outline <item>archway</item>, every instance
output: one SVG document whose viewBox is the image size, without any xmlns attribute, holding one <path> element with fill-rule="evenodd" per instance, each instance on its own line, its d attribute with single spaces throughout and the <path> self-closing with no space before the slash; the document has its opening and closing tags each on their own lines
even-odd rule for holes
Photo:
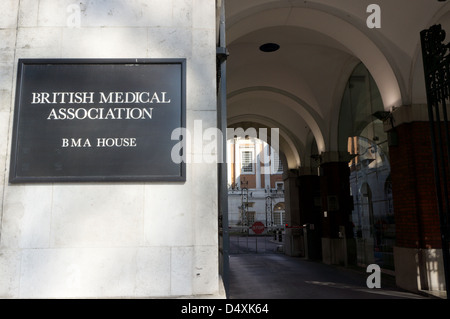
<svg viewBox="0 0 450 319">
<path fill-rule="evenodd" d="M 284 251 L 280 248 L 283 244 L 281 234 L 284 228 L 284 203 L 285 199 L 284 174 L 288 169 L 288 162 L 283 150 L 291 152 L 290 144 L 278 133 L 279 129 L 273 130 L 259 123 L 251 122 L 236 122 L 233 127 L 229 127 L 227 134 L 228 216 L 230 247 L 230 254 L 251 253 L 279 253 Z"/>
<path fill-rule="evenodd" d="M 408 10 L 399 10 L 398 2 L 384 1 L 382 5 L 383 28 L 371 30 L 366 24 L 368 3 L 356 2 L 351 5 L 322 0 L 314 1 L 248 1 L 228 0 L 227 27 L 228 49 L 230 53 L 228 61 L 228 100 L 230 107 L 228 117 L 233 123 L 259 121 L 270 127 L 279 127 L 289 147 L 285 148 L 288 167 L 285 178 L 285 186 L 293 195 L 285 204 L 290 226 L 317 226 L 305 212 L 316 211 L 320 217 L 316 220 L 322 225 L 322 261 L 345 264 L 350 260 L 349 255 L 354 247 L 354 261 L 364 265 L 375 261 L 386 269 L 393 269 L 393 247 L 396 240 L 397 250 L 396 260 L 407 260 L 414 265 L 414 231 L 404 219 L 394 222 L 392 192 L 397 193 L 405 175 L 410 177 L 402 162 L 416 163 L 402 157 L 404 151 L 398 126 L 403 129 L 404 140 L 408 140 L 410 120 L 418 133 L 422 130 L 421 122 L 425 117 L 424 106 L 426 102 L 419 32 L 432 24 L 439 23 L 449 27 L 449 4 L 437 1 L 408 3 Z M 363 199 L 370 231 L 365 236 L 357 229 L 361 226 L 356 209 Z M 396 202 L 397 216 L 409 216 L 408 209 L 400 197 Z M 356 97 L 357 87 L 368 87 L 370 93 Z M 316 189 L 318 184 L 319 192 L 307 196 L 304 189 Z M 307 205 L 303 205 L 303 197 L 316 198 Z M 412 184 L 410 197 L 418 196 L 413 191 L 419 188 Z M 391 162 L 393 167 L 392 186 L 390 180 Z M 292 239 L 301 232 L 291 231 Z M 270 44 L 271 50 L 264 50 L 264 44 Z M 348 109 L 344 100 L 352 102 Z M 385 129 L 394 134 L 386 135 Z M 425 241 L 433 241 L 429 235 Z"/>
<path fill-rule="evenodd" d="M 228 122 L 230 126 L 280 128 L 280 150 L 286 158 L 286 170 L 284 176 L 286 218 L 290 228 L 286 235 L 291 239 L 290 255 L 305 255 L 303 232 L 304 226 L 322 232 L 322 223 L 326 224 L 324 234 L 330 238 L 326 246 L 340 245 L 341 236 L 353 238 L 352 229 L 348 222 L 352 215 L 350 189 L 342 190 L 349 182 L 349 161 L 352 157 L 348 148 L 348 137 L 369 135 L 381 149 L 387 146 L 381 136 L 382 122 L 371 115 L 377 111 L 390 111 L 392 107 L 401 105 L 405 87 L 391 58 L 378 38 L 367 33 L 365 21 L 349 19 L 348 15 L 335 7 L 313 3 L 268 1 L 264 4 L 232 4 L 227 17 L 227 33 L 229 56 L 227 63 L 227 84 Z M 349 78 L 355 79 L 364 76 L 377 91 L 376 107 L 364 113 L 364 117 L 355 122 L 342 106 L 343 97 L 348 93 Z M 329 257 L 330 262 L 346 263 L 347 252 L 339 252 L 340 256 Z M 266 43 L 272 43 L 272 51 L 264 48 Z M 316 247 L 321 246 L 319 237 Z M 350 126 L 348 132 L 342 129 Z"/>
</svg>

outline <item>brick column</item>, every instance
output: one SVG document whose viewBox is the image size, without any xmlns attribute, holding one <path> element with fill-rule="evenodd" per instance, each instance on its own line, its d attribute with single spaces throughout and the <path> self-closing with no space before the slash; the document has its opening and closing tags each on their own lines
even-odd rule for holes
<svg viewBox="0 0 450 319">
<path fill-rule="evenodd" d="M 301 225 L 306 226 L 303 230 L 305 253 L 305 257 L 309 259 L 321 260 L 322 256 L 321 240 L 322 228 L 321 194 L 320 191 L 320 177 L 316 175 L 307 174 L 298 176 L 299 200 L 299 212 Z"/>
<path fill-rule="evenodd" d="M 330 264 L 356 264 L 356 248 L 353 236 L 353 229 L 351 220 L 352 206 L 352 199 L 350 195 L 349 175 L 350 173 L 348 165 L 348 161 L 323 162 L 320 167 L 320 179 L 322 206 L 322 248 L 323 262 Z"/>
<path fill-rule="evenodd" d="M 389 147 L 394 210 L 396 227 L 396 245 L 394 249 L 395 269 L 397 285 L 403 288 L 414 291 L 419 290 L 445 290 L 445 280 L 443 267 L 439 220 L 434 180 L 433 163 L 429 123 L 421 115 L 425 106 L 406 106 L 393 113 L 397 126 L 389 132 L 397 134 L 397 142 Z"/>
<path fill-rule="evenodd" d="M 290 227 L 297 226 L 301 225 L 299 206 L 300 207 L 299 201 L 298 174 L 299 174 L 298 170 L 290 169 L 283 177 L 284 181 L 285 195 L 286 222 Z M 304 251 L 303 234 L 300 228 L 286 228 L 284 237 L 285 253 L 290 256 L 304 256 Z"/>
<path fill-rule="evenodd" d="M 398 145 L 390 147 L 391 167 L 391 174 L 393 191 L 396 226 L 396 242 L 398 247 L 419 248 L 425 248 L 430 247 L 441 248 L 439 221 L 437 213 L 436 196 L 433 173 L 433 164 L 431 154 L 431 147 L 428 122 L 415 122 L 403 124 L 397 127 Z"/>
</svg>

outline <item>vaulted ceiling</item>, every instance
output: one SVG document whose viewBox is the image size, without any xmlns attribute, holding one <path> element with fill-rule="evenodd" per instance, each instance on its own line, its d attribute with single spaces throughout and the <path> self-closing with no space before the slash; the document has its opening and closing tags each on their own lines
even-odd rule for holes
<svg viewBox="0 0 450 319">
<path fill-rule="evenodd" d="M 280 146 L 288 159 L 289 169 L 308 165 L 311 146 L 314 140 L 320 152 L 337 151 L 337 136 L 339 109 L 347 80 L 357 64 L 363 62 L 374 78 L 381 93 L 385 110 L 414 103 L 425 103 L 419 32 L 437 22 L 450 31 L 450 3 L 433 0 L 380 0 L 376 1 L 346 0 L 313 0 L 309 1 L 287 0 L 226 0 L 226 29 L 227 47 L 230 54 L 227 63 L 228 117 L 229 126 L 237 126 L 243 122 L 252 122 L 268 127 L 279 127 L 283 142 Z M 372 12 L 367 12 L 368 5 L 375 2 L 380 6 L 381 28 L 369 28 L 366 22 Z M 262 52 L 259 47 L 266 43 L 277 43 L 280 47 L 276 52 Z"/>
</svg>

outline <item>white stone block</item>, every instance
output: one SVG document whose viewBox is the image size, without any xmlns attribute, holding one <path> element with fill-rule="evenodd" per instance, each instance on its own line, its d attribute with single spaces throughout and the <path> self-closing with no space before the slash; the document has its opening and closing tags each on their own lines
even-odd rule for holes
<svg viewBox="0 0 450 319">
<path fill-rule="evenodd" d="M 187 160 L 191 163 L 210 163 L 217 162 L 218 158 L 217 155 L 218 154 L 217 139 L 221 137 L 222 132 L 217 130 L 217 113 L 214 111 L 195 111 L 187 110 L 187 122 L 186 126 L 188 133 L 186 133 L 186 150 Z"/>
<path fill-rule="evenodd" d="M 14 53 L 16 37 L 16 30 L 14 29 L 0 29 L 0 63 L 7 63 L 8 65 L 12 65 L 14 61 Z"/>
<path fill-rule="evenodd" d="M 193 236 L 191 203 L 192 199 L 191 193 L 187 185 L 180 183 L 174 183 L 169 185 L 154 183 L 145 186 L 145 195 L 144 222 L 145 246 L 168 246 L 191 245 Z"/>
<path fill-rule="evenodd" d="M 215 94 L 210 94 L 216 91 L 216 54 L 215 49 L 209 43 L 213 43 L 214 39 L 214 30 L 208 30 L 200 29 L 193 31 L 193 58 L 188 65 L 188 78 L 187 83 L 188 101 L 194 101 L 193 105 L 189 105 L 190 108 L 198 110 L 216 110 L 217 105 Z"/>
<path fill-rule="evenodd" d="M 63 28 L 62 45 L 62 54 L 64 57 L 81 58 L 145 58 L 147 55 L 147 30 L 143 28 Z"/>
<path fill-rule="evenodd" d="M 34 27 L 38 25 L 38 19 L 39 7 L 40 1 L 32 0 L 20 0 L 19 17 L 18 16 L 19 22 L 19 27 Z"/>
<path fill-rule="evenodd" d="M 179 27 L 153 27 L 148 29 L 148 58 L 190 58 L 192 55 L 192 37 L 190 29 Z"/>
<path fill-rule="evenodd" d="M 216 104 L 216 97 L 210 94 L 211 90 L 215 92 L 216 84 L 215 77 L 211 77 L 210 73 L 211 71 L 211 67 L 209 70 L 201 63 L 193 63 L 192 60 L 190 64 L 189 62 L 187 68 L 188 69 L 187 76 L 187 108 L 191 110 L 208 110 L 215 111 L 217 107 Z"/>
<path fill-rule="evenodd" d="M 7 167 L 9 167 L 9 163 L 7 163 L 7 155 L 9 152 L 10 142 L 9 144 L 8 134 L 10 126 L 10 113 L 7 111 L 0 111 L 0 163 L 5 169 L 1 171 L 0 176 L 7 173 Z M 0 103 L 3 102 L 7 103 L 11 100 L 7 95 L 8 91 L 0 91 Z M 1 203 L 1 198 L 0 201 Z"/>
<path fill-rule="evenodd" d="M 216 25 L 216 1 L 206 0 L 193 0 L 193 28 L 207 28 L 215 31 Z"/>
<path fill-rule="evenodd" d="M 192 294 L 193 262 L 193 247 L 172 247 L 171 252 L 171 296 L 186 296 Z"/>
<path fill-rule="evenodd" d="M 215 29 L 192 29 L 193 45 L 193 55 L 196 60 L 205 63 L 204 68 L 210 69 L 213 64 L 215 68 L 216 48 L 210 45 L 215 42 Z M 214 74 L 209 74 L 209 77 L 213 77 L 215 78 Z"/>
<path fill-rule="evenodd" d="M 16 58 L 61 58 L 61 50 L 62 28 L 47 28 L 41 27 L 39 28 L 19 28 L 16 45 Z"/>
<path fill-rule="evenodd" d="M 2 100 L 3 104 L 4 103 L 10 100 L 13 78 L 14 78 L 13 73 L 13 66 L 12 64 L 4 63 L 0 63 L 0 89 L 3 93 L 2 94 L 2 99 L 8 97 L 7 100 Z M 6 104 L 4 104 L 0 105 L 0 111 L 10 111 L 11 107 L 10 103 Z"/>
<path fill-rule="evenodd" d="M 89 1 L 85 0 L 81 2 L 81 10 L 82 14 L 81 23 L 82 26 L 115 26 L 135 26 L 139 27 L 146 26 L 164 26 L 173 25 L 172 10 L 172 0 L 134 0 L 130 1 L 112 0 L 105 0 Z"/>
<path fill-rule="evenodd" d="M 423 251 L 425 259 L 425 269 L 423 270 L 426 274 L 428 282 L 428 287 L 430 291 L 446 291 L 445 284 L 445 280 L 444 265 L 442 253 L 442 249 L 428 249 Z"/>
<path fill-rule="evenodd" d="M 195 213 L 193 221 L 193 225 L 195 237 L 194 243 L 197 245 L 217 245 L 218 223 L 218 213 L 217 200 L 218 196 L 217 175 L 217 164 L 193 164 L 192 197 L 200 199 L 192 202 L 192 211 Z"/>
<path fill-rule="evenodd" d="M 12 110 L 11 102 L 12 104 L 11 91 L 9 90 L 4 90 L 0 89 L 0 117 L 1 125 L 2 125 L 0 129 L 0 148 L 2 148 L 3 144 L 3 142 L 6 142 L 7 132 L 9 128 L 9 117 L 10 107 Z M 4 154 L 2 152 L 3 157 L 6 153 L 6 147 L 5 150 Z M 1 140 L 5 139 L 5 141 Z"/>
<path fill-rule="evenodd" d="M 104 297 L 133 296 L 136 270 L 136 250 L 127 248 L 71 249 L 32 249 L 23 251 L 20 288 L 20 298 L 61 298 L 94 297 L 102 296 Z"/>
<path fill-rule="evenodd" d="M 20 273 L 20 264 L 21 256 L 19 250 L 2 250 L 0 253 L 0 298 L 17 298 L 19 293 Z"/>
<path fill-rule="evenodd" d="M 135 297 L 155 297 L 168 296 L 170 295 L 171 283 L 170 271 L 171 267 L 171 251 L 169 247 L 143 247 L 138 249 L 137 260 L 136 286 L 135 293 Z"/>
<path fill-rule="evenodd" d="M 2 111 L 0 107 L 0 167 L 3 167 L 4 169 L 0 171 L 0 180 L 5 181 L 7 180 L 9 163 L 7 161 L 7 156 L 9 148 L 9 141 L 8 136 L 10 121 L 10 115 L 9 111 Z M 0 90 L 0 103 L 4 103 L 8 105 L 10 102 L 9 91 L 4 90 Z M 4 193 L 4 185 L 2 182 L 0 185 L 0 207 L 3 207 Z"/>
<path fill-rule="evenodd" d="M 193 287 L 193 295 L 207 295 L 209 294 L 216 295 L 219 293 L 219 277 L 217 269 L 219 268 L 218 262 L 218 251 L 217 246 L 200 246 L 195 247 L 194 255 L 193 268 L 194 272 Z"/>
<path fill-rule="evenodd" d="M 1 11 L 0 20 L 0 29 L 7 28 L 15 28 L 17 24 L 17 19 L 19 3 L 21 1 L 15 0 L 2 0 L 0 3 L 0 13 Z"/>
<path fill-rule="evenodd" d="M 173 24 L 176 26 L 180 27 L 191 28 L 193 23 L 193 10 L 195 10 L 195 7 L 193 7 L 193 0 L 177 0 L 173 1 Z"/>
<path fill-rule="evenodd" d="M 52 189 L 50 185 L 11 185 L 6 187 L 2 222 L 2 233 L 0 247 L 8 249 L 17 248 L 45 248 L 49 246 L 49 239 L 51 219 L 51 211 Z"/>
<path fill-rule="evenodd" d="M 70 4 L 75 2 L 68 0 L 53 1 L 49 0 L 39 0 L 38 15 L 37 17 L 38 21 L 38 26 L 45 27 L 66 27 L 67 19 L 70 13 L 67 12 L 67 9 Z"/>
<path fill-rule="evenodd" d="M 143 185 L 139 184 L 105 185 L 101 184 L 87 185 L 55 185 L 54 189 L 52 213 L 52 235 L 51 242 L 53 247 L 113 247 L 136 246 L 142 244 L 143 234 Z"/>
</svg>

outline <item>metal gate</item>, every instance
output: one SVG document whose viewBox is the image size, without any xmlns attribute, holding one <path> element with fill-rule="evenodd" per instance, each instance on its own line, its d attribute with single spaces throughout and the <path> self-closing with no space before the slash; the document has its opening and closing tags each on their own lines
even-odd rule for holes
<svg viewBox="0 0 450 319">
<path fill-rule="evenodd" d="M 264 230 L 261 234 L 255 233 L 256 227 L 252 225 L 248 226 L 235 226 L 229 228 L 229 243 L 230 245 L 229 250 L 230 254 L 261 254 L 284 253 L 284 231 L 280 228 L 272 227 L 266 228 L 264 225 Z M 260 229 L 262 222 L 256 226 Z"/>
<path fill-rule="evenodd" d="M 250 203 L 247 185 L 248 181 L 241 181 L 241 196 L 240 217 L 239 226 L 229 226 L 229 250 L 230 254 L 267 253 L 282 253 L 284 250 L 283 240 L 284 230 L 279 226 L 274 226 L 273 209 L 272 196 L 266 196 L 266 201 L 265 205 L 266 209 L 264 221 L 254 221 L 254 212 L 249 212 Z"/>
<path fill-rule="evenodd" d="M 440 25 L 435 25 L 430 28 L 422 31 L 420 34 L 421 38 L 422 52 L 425 79 L 430 129 L 434 168 L 435 185 L 437 196 L 437 203 L 440 222 L 444 268 L 447 294 L 447 298 L 450 299 L 450 270 L 449 243 L 450 237 L 449 222 L 450 214 L 448 185 L 448 180 L 450 152 L 450 142 L 447 109 L 447 101 L 450 97 L 450 44 L 443 44 L 446 34 Z"/>
</svg>

